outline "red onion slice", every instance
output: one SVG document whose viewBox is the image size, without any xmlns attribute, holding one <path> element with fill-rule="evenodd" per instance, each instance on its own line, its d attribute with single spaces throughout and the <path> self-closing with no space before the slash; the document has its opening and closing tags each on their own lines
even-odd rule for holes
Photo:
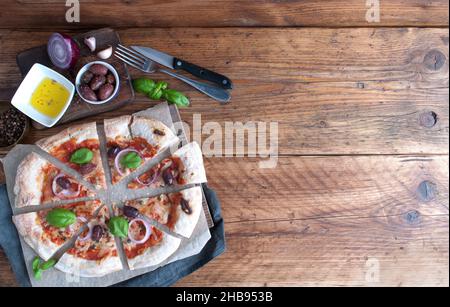
<svg viewBox="0 0 450 307">
<path fill-rule="evenodd" d="M 136 179 L 137 182 L 142 185 L 147 186 L 151 185 L 152 184 L 156 181 L 160 174 L 159 169 L 158 170 L 154 172 L 153 176 L 147 182 L 143 181 L 138 177 Z"/>
<path fill-rule="evenodd" d="M 52 185 L 52 191 L 54 195 L 60 198 L 71 198 L 76 197 L 80 194 L 81 190 L 81 185 L 77 183 L 76 182 L 77 188 L 78 189 L 74 191 L 72 190 L 60 189 L 62 190 L 58 191 L 59 188 L 57 182 L 57 178 L 67 177 L 63 174 L 61 173 L 59 174 L 53 178 Z M 71 180 L 70 178 L 67 179 Z"/>
<path fill-rule="evenodd" d="M 142 160 L 142 155 L 136 150 L 134 149 L 129 148 L 121 150 L 119 153 L 118 152 L 115 158 L 114 163 L 115 168 L 117 171 L 121 176 L 125 175 L 125 174 L 122 170 L 120 164 L 120 160 L 124 155 L 128 153 L 133 152 L 137 153 L 141 158 Z"/>
<path fill-rule="evenodd" d="M 53 64 L 57 67 L 62 69 L 66 69 L 70 68 L 74 66 L 78 60 L 80 56 L 80 51 L 78 46 L 74 40 L 69 36 L 64 34 L 58 33 L 53 33 L 50 38 L 47 45 L 47 51 L 50 58 Z"/>
<path fill-rule="evenodd" d="M 148 222 L 143 219 L 139 218 L 135 218 L 129 222 L 129 229 L 131 229 L 131 227 L 134 223 L 141 222 L 145 227 L 146 232 L 144 236 L 141 240 L 136 240 L 132 235 L 130 230 L 128 233 L 128 237 L 133 243 L 138 244 L 142 244 L 144 243 L 150 238 L 151 234 L 151 227 Z"/>
</svg>

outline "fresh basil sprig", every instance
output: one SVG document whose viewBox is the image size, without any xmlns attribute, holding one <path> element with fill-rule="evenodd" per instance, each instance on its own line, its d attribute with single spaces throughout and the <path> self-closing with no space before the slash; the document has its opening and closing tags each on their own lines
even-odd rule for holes
<svg viewBox="0 0 450 307">
<path fill-rule="evenodd" d="M 124 155 L 124 157 L 120 159 L 120 163 L 123 167 L 133 169 L 137 168 L 141 164 L 142 160 L 140 156 L 135 152 L 129 152 L 128 154 Z"/>
<path fill-rule="evenodd" d="M 123 239 L 127 237 L 128 235 L 129 226 L 129 222 L 123 217 L 114 217 L 110 219 L 108 223 L 108 227 L 111 233 L 114 235 Z"/>
<path fill-rule="evenodd" d="M 93 153 L 90 149 L 86 148 L 80 148 L 73 153 L 70 158 L 70 162 L 78 164 L 85 164 L 90 162 L 93 158 Z"/>
<path fill-rule="evenodd" d="M 35 257 L 32 263 L 32 268 L 35 280 L 41 280 L 43 272 L 55 266 L 56 262 L 56 260 L 54 259 L 50 259 L 44 262 L 41 261 L 43 260 L 39 257 Z"/>
<path fill-rule="evenodd" d="M 76 222 L 76 214 L 73 212 L 69 210 L 62 208 L 55 208 L 48 213 L 46 217 L 46 221 L 52 226 L 60 228 L 64 228 L 73 224 Z"/>
<path fill-rule="evenodd" d="M 190 105 L 189 99 L 182 93 L 178 91 L 168 88 L 168 83 L 163 81 L 156 82 L 150 79 L 146 78 L 139 78 L 133 80 L 133 87 L 135 91 L 143 94 L 153 100 L 157 100 L 164 99 L 170 103 L 175 104 L 179 107 L 186 107 Z"/>
</svg>

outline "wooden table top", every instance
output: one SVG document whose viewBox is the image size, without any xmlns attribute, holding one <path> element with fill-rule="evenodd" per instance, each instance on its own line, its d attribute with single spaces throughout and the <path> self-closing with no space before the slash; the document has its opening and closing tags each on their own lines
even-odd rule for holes
<svg viewBox="0 0 450 307">
<path fill-rule="evenodd" d="M 173 88 L 185 91 L 192 101 L 192 106 L 181 111 L 182 118 L 191 125 L 195 114 L 201 114 L 202 123 L 214 121 L 224 128 L 225 122 L 278 122 L 278 165 L 272 169 L 259 169 L 259 157 L 214 157 L 205 159 L 209 185 L 217 191 L 221 201 L 228 245 L 226 253 L 191 275 L 178 282 L 177 286 L 279 286 L 288 285 L 311 286 L 449 286 L 449 59 L 448 1 L 394 0 L 381 2 L 381 22 L 367 23 L 365 0 L 314 1 L 278 1 L 206 0 L 156 1 L 152 6 L 146 1 L 81 1 L 81 24 L 68 24 L 65 20 L 66 6 L 50 1 L 41 1 L 37 4 L 8 0 L 0 2 L 0 108 L 6 107 L 22 79 L 14 59 L 17 53 L 30 47 L 45 43 L 53 30 L 77 33 L 106 26 L 115 27 L 124 43 L 152 46 L 229 76 L 236 83 L 231 104 L 222 106 L 175 80 L 156 73 L 153 79 L 170 81 Z M 148 107 L 154 104 L 140 95 L 125 108 L 79 121 L 84 122 L 128 114 Z M 0 286 L 15 286 L 16 282 L 5 255 L 0 251 Z M 68 125 L 42 131 L 31 130 L 23 143 L 30 143 L 58 132 Z M 130 70 L 134 77 L 143 75 L 135 70 Z"/>
</svg>

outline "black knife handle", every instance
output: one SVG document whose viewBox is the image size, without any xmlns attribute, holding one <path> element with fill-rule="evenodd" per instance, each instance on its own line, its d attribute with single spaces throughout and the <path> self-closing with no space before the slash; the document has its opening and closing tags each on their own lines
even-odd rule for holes
<svg viewBox="0 0 450 307">
<path fill-rule="evenodd" d="M 212 82 L 225 89 L 232 89 L 233 87 L 232 81 L 227 77 L 209 70 L 196 65 L 185 61 L 178 58 L 174 58 L 173 67 L 176 69 L 181 69 L 199 78 Z"/>
</svg>

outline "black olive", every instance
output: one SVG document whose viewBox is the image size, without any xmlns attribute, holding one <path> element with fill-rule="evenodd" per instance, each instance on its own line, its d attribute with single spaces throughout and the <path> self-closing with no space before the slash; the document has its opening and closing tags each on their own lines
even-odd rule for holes
<svg viewBox="0 0 450 307">
<path fill-rule="evenodd" d="M 96 164 L 90 163 L 85 163 L 87 164 L 82 164 L 79 169 L 79 172 L 84 175 L 91 173 L 92 171 L 96 169 Z"/>
<path fill-rule="evenodd" d="M 129 206 L 124 206 L 123 209 L 123 214 L 127 217 L 131 218 L 135 218 L 139 216 L 139 212 L 136 208 Z"/>
<path fill-rule="evenodd" d="M 153 132 L 155 134 L 161 136 L 165 136 L 165 132 L 158 129 L 154 129 Z"/>
<path fill-rule="evenodd" d="M 180 199 L 180 204 L 183 211 L 187 214 L 192 214 L 192 210 L 190 206 L 188 201 L 187 201 L 183 198 Z"/>
<path fill-rule="evenodd" d="M 118 153 L 120 152 L 121 148 L 118 146 L 115 145 L 109 148 L 107 153 L 109 158 L 115 158 Z"/>
<path fill-rule="evenodd" d="M 102 226 L 98 225 L 95 225 L 92 230 L 92 237 L 91 237 L 93 241 L 97 241 L 97 242 L 101 239 L 104 234 L 104 230 Z"/>
<path fill-rule="evenodd" d="M 83 74 L 81 81 L 86 84 L 91 82 L 91 81 L 94 76 L 93 72 L 87 71 Z"/>
<path fill-rule="evenodd" d="M 165 184 L 169 185 L 173 185 L 174 181 L 174 177 L 173 176 L 170 168 L 166 168 L 168 169 L 164 170 L 162 176 Z"/>
<path fill-rule="evenodd" d="M 60 177 L 56 179 L 56 182 L 62 189 L 67 190 L 71 187 L 71 183 L 70 180 L 65 177 Z"/>
</svg>

